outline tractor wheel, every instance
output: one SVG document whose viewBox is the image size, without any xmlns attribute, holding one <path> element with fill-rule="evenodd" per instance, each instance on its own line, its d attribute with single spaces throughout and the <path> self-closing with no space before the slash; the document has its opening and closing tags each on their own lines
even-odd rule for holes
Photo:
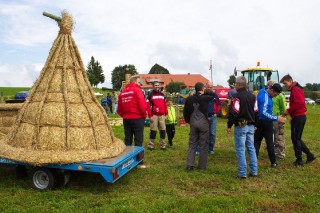
<svg viewBox="0 0 320 213">
<path fill-rule="evenodd" d="M 223 118 L 227 118 L 228 114 L 228 106 L 227 102 L 223 102 L 221 105 L 220 117 L 221 116 Z"/>
</svg>

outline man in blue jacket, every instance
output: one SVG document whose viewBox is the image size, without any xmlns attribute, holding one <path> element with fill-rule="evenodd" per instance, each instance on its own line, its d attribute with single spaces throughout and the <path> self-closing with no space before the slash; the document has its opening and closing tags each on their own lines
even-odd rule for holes
<svg viewBox="0 0 320 213">
<path fill-rule="evenodd" d="M 272 98 L 277 96 L 283 90 L 280 84 L 277 83 L 259 90 L 257 98 L 258 110 L 258 119 L 256 125 L 256 129 L 254 137 L 254 144 L 256 152 L 258 158 L 261 143 L 264 137 L 266 141 L 269 159 L 271 163 L 271 168 L 276 168 L 277 166 L 273 138 L 273 121 L 277 121 L 281 123 L 285 123 L 285 118 L 280 116 L 274 116 L 272 112 L 273 104 Z"/>
<path fill-rule="evenodd" d="M 213 89 L 213 86 L 211 82 L 209 84 L 208 82 L 207 88 L 208 90 L 212 90 L 213 92 L 214 98 L 213 100 L 209 102 L 208 108 L 208 112 L 209 130 L 209 154 L 214 154 L 214 151 L 216 139 L 216 132 L 217 120 L 217 116 L 220 110 L 220 104 L 221 106 L 220 100 L 218 96 Z"/>
</svg>

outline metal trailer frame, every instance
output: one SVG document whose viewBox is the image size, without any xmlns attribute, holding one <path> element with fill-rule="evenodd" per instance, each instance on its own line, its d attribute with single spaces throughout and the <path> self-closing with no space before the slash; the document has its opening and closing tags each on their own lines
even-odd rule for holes
<svg viewBox="0 0 320 213">
<path fill-rule="evenodd" d="M 78 163 L 68 164 L 50 164 L 39 166 L 33 166 L 33 165 L 15 161 L 12 161 L 4 158 L 0 158 L 0 163 L 5 164 L 9 164 L 16 165 L 26 173 L 26 168 L 31 168 L 31 172 L 29 176 L 32 187 L 40 191 L 50 190 L 59 186 L 60 185 L 64 185 L 69 182 L 70 178 L 70 171 L 81 171 L 86 172 L 99 173 L 107 182 L 112 183 L 118 180 L 123 176 L 130 171 L 139 164 L 143 162 L 144 158 L 144 148 L 136 146 L 127 146 L 123 153 L 116 157 L 89 162 Z"/>
</svg>

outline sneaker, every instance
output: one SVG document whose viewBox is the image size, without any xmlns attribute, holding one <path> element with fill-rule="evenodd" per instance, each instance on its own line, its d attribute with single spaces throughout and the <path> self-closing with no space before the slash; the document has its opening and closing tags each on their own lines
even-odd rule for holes
<svg viewBox="0 0 320 213">
<path fill-rule="evenodd" d="M 209 154 L 214 154 L 214 151 L 209 151 Z"/>
<path fill-rule="evenodd" d="M 197 150 L 195 154 L 198 155 L 200 154 Z"/>
<path fill-rule="evenodd" d="M 303 166 L 303 161 L 301 160 L 296 160 L 294 163 L 294 164 L 296 167 L 301 166 Z"/>
<path fill-rule="evenodd" d="M 306 163 L 306 164 L 310 163 L 316 159 L 316 158 L 313 154 L 311 157 L 307 158 Z"/>
<path fill-rule="evenodd" d="M 277 166 L 277 163 L 272 163 L 271 166 L 271 168 L 277 168 L 278 164 Z"/>
<path fill-rule="evenodd" d="M 137 165 L 137 168 L 142 169 L 144 169 L 148 167 L 144 164 L 139 164 L 141 165 Z"/>
<path fill-rule="evenodd" d="M 284 160 L 285 157 L 283 156 L 277 156 L 275 157 L 279 160 Z"/>
<path fill-rule="evenodd" d="M 155 147 L 149 146 L 148 145 L 147 149 L 153 151 L 151 150 L 155 150 Z"/>
</svg>

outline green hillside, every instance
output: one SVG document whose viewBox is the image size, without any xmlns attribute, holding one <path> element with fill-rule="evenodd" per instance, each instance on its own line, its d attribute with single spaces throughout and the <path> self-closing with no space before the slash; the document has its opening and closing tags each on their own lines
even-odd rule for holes
<svg viewBox="0 0 320 213">
<path fill-rule="evenodd" d="M 32 88 L 28 87 L 0 87 L 0 103 L 6 101 L 4 100 L 13 99 L 14 97 L 14 96 L 17 92 L 24 91 L 28 91 Z M 106 93 L 112 93 L 112 90 L 103 90 L 99 88 L 94 88 L 94 92 L 98 92 L 103 94 L 106 95 L 108 94 Z M 99 101 L 102 98 L 98 98 Z"/>
</svg>

